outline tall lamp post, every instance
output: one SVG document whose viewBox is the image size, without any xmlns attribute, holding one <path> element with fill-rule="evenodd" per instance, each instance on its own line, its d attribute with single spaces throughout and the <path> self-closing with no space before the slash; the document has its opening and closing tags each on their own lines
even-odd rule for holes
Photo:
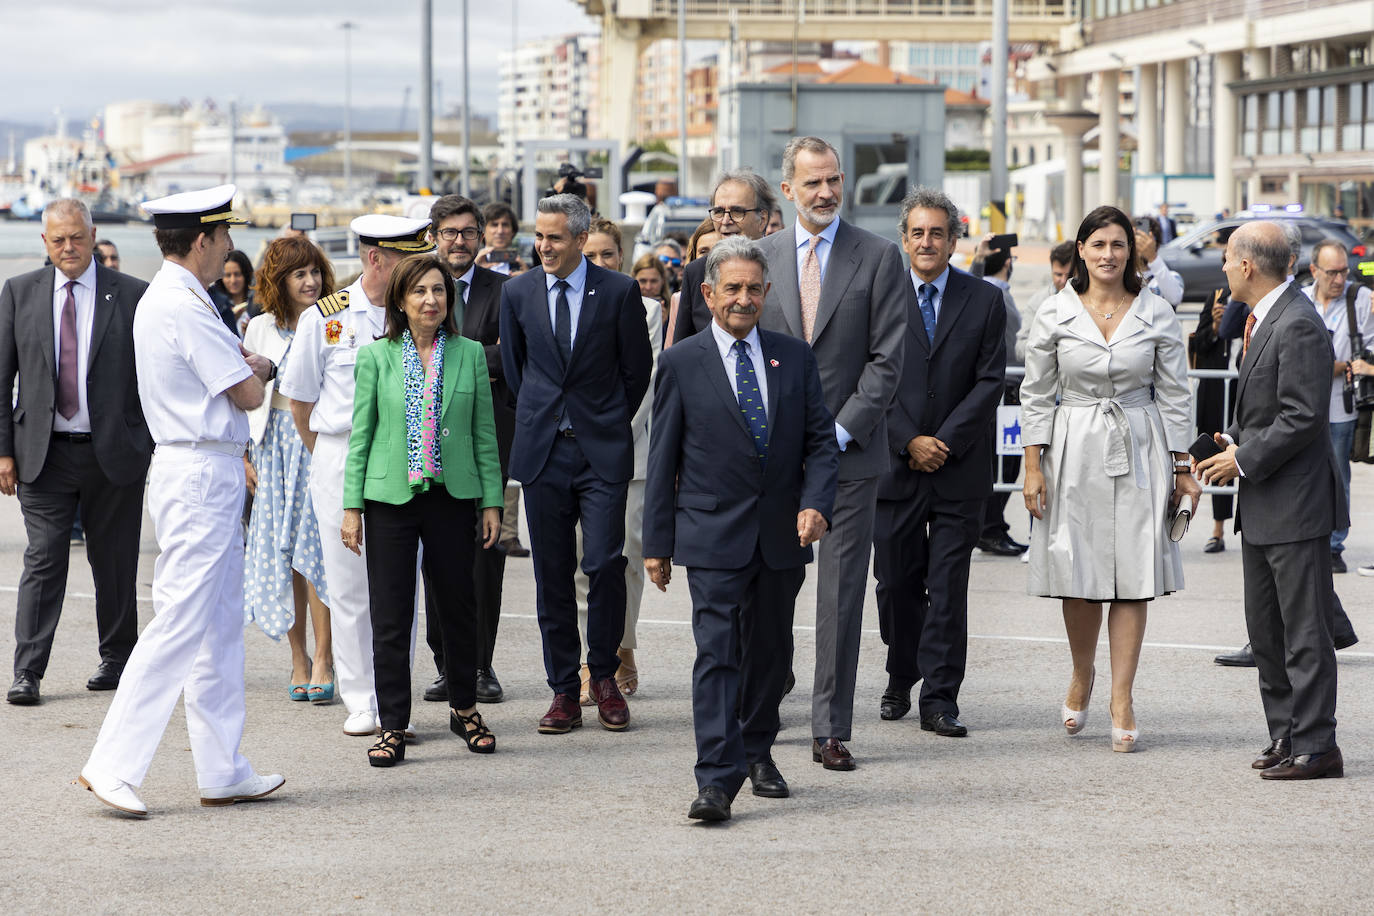
<svg viewBox="0 0 1374 916">
<path fill-rule="evenodd" d="M 462 166 L 461 173 L 462 179 L 462 193 L 471 198 L 470 151 L 470 131 L 471 127 L 469 90 L 470 78 L 469 64 L 470 56 L 469 33 L 469 17 L 468 0 L 462 1 L 463 42 L 463 90 L 462 103 L 463 107 Z"/>
<path fill-rule="evenodd" d="M 352 169 L 351 150 L 351 31 L 359 27 L 354 22 L 345 21 L 340 26 L 344 33 L 345 65 L 345 77 L 344 82 L 345 92 L 344 135 L 344 189 L 346 198 L 351 196 Z"/>
</svg>

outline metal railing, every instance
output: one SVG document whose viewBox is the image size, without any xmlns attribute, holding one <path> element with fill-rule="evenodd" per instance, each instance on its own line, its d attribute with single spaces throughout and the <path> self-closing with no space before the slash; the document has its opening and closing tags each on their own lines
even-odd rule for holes
<svg viewBox="0 0 1374 916">
<path fill-rule="evenodd" d="M 1234 406 L 1231 399 L 1231 387 L 1238 377 L 1238 372 L 1233 369 L 1192 369 L 1188 371 L 1189 381 L 1219 380 L 1223 382 L 1222 398 L 1225 414 L 1223 428 L 1231 422 Z M 1022 485 L 1015 480 L 1004 481 L 1002 457 L 1013 457 L 999 454 L 995 466 L 994 490 L 998 492 L 1019 492 Z M 1202 490 L 1205 495 L 1235 495 L 1239 487 L 1234 480 L 1230 485 L 1224 486 L 1203 485 Z M 1197 394 L 1197 385 L 1192 385 L 1191 412 L 1192 426 L 1196 429 L 1199 400 Z M 1025 371 L 1023 366 L 1007 366 L 1006 371 L 1007 380 L 1024 378 Z"/>
<path fill-rule="evenodd" d="M 844 18 L 875 19 L 908 17 L 915 15 L 957 18 L 991 18 L 994 0 L 807 0 L 804 7 L 806 18 Z M 740 17 L 796 18 L 799 9 L 797 0 L 653 0 L 650 10 L 653 17 L 668 18 L 676 16 L 679 1 L 685 4 L 686 16 L 727 18 L 733 10 Z M 1009 13 L 1012 18 L 1074 20 L 1078 18 L 1080 0 L 1009 0 Z"/>
</svg>

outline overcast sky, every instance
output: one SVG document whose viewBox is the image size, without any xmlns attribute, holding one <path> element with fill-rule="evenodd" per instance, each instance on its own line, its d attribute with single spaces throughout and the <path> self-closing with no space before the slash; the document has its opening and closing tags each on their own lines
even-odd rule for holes
<svg viewBox="0 0 1374 916">
<path fill-rule="evenodd" d="M 400 106 L 405 86 L 412 87 L 411 106 L 418 96 L 420 0 L 220 0 L 211 3 L 200 0 L 0 0 L 0 34 L 5 38 L 0 60 L 0 120 L 48 122 L 59 105 L 70 115 L 96 110 L 107 102 L 143 98 L 169 102 L 213 98 L 222 105 L 232 97 L 242 105 L 281 102 L 343 104 L 344 40 L 339 24 L 352 20 L 359 28 L 352 32 L 353 101 L 356 106 Z M 600 30 L 574 0 L 470 0 L 471 96 L 474 111 L 496 111 L 497 51 L 510 48 L 517 17 L 519 40 Z M 434 77 L 441 82 L 444 108 L 460 102 L 462 86 L 461 0 L 434 0 Z"/>
</svg>

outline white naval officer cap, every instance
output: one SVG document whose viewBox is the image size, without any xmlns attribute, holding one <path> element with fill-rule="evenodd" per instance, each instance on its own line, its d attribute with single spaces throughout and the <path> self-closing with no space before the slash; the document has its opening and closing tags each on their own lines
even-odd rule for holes
<svg viewBox="0 0 1374 916">
<path fill-rule="evenodd" d="M 246 225 L 248 220 L 235 216 L 231 211 L 232 203 L 237 187 L 232 184 L 226 184 L 207 189 L 184 192 L 146 202 L 142 205 L 144 210 L 153 216 L 155 229 L 173 229 L 196 228 L 221 222 L 227 225 Z"/>
<path fill-rule="evenodd" d="M 430 220 L 379 214 L 369 214 L 355 218 L 349 226 L 362 243 L 407 253 L 419 253 L 432 251 L 437 247 L 429 236 Z"/>
</svg>

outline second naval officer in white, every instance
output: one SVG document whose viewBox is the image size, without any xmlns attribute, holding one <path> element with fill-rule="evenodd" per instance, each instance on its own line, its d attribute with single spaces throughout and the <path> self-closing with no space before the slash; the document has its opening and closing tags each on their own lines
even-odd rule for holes
<svg viewBox="0 0 1374 916">
<path fill-rule="evenodd" d="M 179 696 L 183 697 L 202 806 L 219 806 L 264 797 L 284 784 L 282 775 L 258 776 L 238 750 L 245 720 L 243 616 L 244 546 L 240 521 L 246 488 L 242 457 L 249 432 L 246 410 L 259 406 L 276 367 L 264 357 L 248 353 L 220 319 L 206 288 L 219 277 L 232 244 L 228 226 L 245 222 L 232 217 L 233 184 L 149 201 L 143 207 L 154 216 L 155 238 L 165 260 L 137 306 L 133 327 L 138 389 L 149 431 L 156 445 L 148 476 L 148 505 L 160 551 L 152 582 L 154 617 L 136 643 L 80 781 L 104 803 L 128 814 L 148 814 L 138 792 Z"/>
<path fill-rule="evenodd" d="M 393 268 L 407 255 L 434 250 L 435 244 L 428 236 L 429 220 L 375 214 L 358 217 L 349 226 L 358 237 L 364 271 L 351 286 L 326 298 L 300 316 L 289 362 L 277 387 L 292 403 L 292 412 L 300 437 L 312 454 L 310 492 L 320 528 L 326 581 L 330 583 L 330 608 L 337 691 L 348 712 L 343 731 L 348 735 L 371 736 L 378 728 L 366 559 L 345 547 L 337 533 L 342 528 L 344 471 L 353 416 L 355 366 L 359 349 L 382 336 L 384 328 L 384 296 Z"/>
</svg>

